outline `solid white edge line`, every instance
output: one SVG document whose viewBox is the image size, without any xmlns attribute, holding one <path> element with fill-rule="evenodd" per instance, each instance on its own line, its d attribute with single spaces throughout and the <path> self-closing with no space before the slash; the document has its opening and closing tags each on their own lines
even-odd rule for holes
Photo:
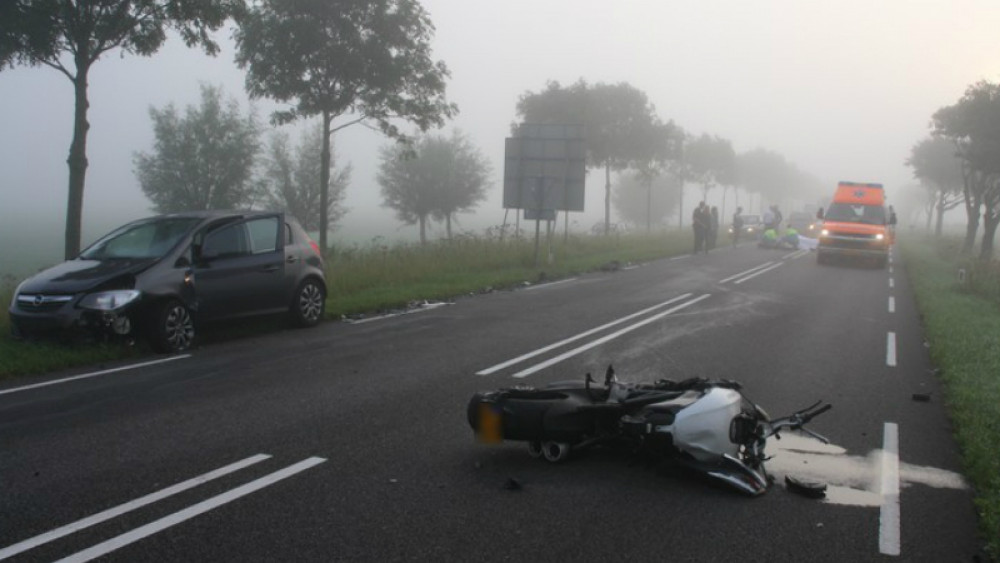
<svg viewBox="0 0 1000 563">
<path fill-rule="evenodd" d="M 513 374 L 514 378 L 522 378 L 590 349 L 614 339 L 648 324 L 656 321 L 670 314 L 700 302 L 712 294 L 703 294 L 703 295 L 672 308 L 657 314 L 635 324 L 622 329 L 555 357 L 535 365 Z"/>
<path fill-rule="evenodd" d="M 881 554 L 895 556 L 901 555 L 900 514 L 899 457 L 898 425 L 887 421 L 884 430 L 881 470 L 881 493 L 882 501 L 880 509 L 879 530 L 879 550 Z"/>
<path fill-rule="evenodd" d="M 895 332 L 887 332 L 886 361 L 887 366 L 891 367 L 895 367 L 897 362 L 896 337 Z"/>
<path fill-rule="evenodd" d="M 371 322 L 382 320 L 429 311 L 445 306 L 453 305 L 453 302 L 437 302 L 435 303 L 429 303 L 414 309 L 383 315 L 355 320 L 346 319 L 345 323 L 353 325 L 364 324 Z"/>
<path fill-rule="evenodd" d="M 178 524 L 294 475 L 326 461 L 324 458 L 312 457 L 288 467 L 174 513 L 79 552 L 58 561 L 69 563 L 82 563 L 99 557 Z"/>
<path fill-rule="evenodd" d="M 740 284 L 753 278 L 773 270 L 782 265 L 782 263 L 776 263 L 774 265 L 737 280 L 733 284 Z"/>
<path fill-rule="evenodd" d="M 725 283 L 731 280 L 738 278 L 766 267 L 775 263 L 773 261 L 769 261 L 750 269 L 744 271 L 719 281 L 718 283 Z"/>
<path fill-rule="evenodd" d="M 270 458 L 270 455 L 258 454 L 245 459 L 130 501 L 77 521 L 12 545 L 0 550 L 0 561 L 23 552 L 108 520 L 179 493 L 260 462 Z"/>
<path fill-rule="evenodd" d="M 575 278 L 570 278 L 542 284 L 533 285 L 523 288 L 524 291 L 530 290 L 537 289 L 570 282 L 575 281 L 580 278 L 574 277 Z"/>
<path fill-rule="evenodd" d="M 895 311 L 895 300 L 893 296 L 888 297 L 888 312 L 890 313 L 894 313 Z"/>
<path fill-rule="evenodd" d="M 540 349 L 538 349 L 518 357 L 476 372 L 476 375 L 488 375 L 505 368 L 549 351 L 616 325 L 647 313 L 690 297 L 692 293 L 687 293 L 651 307 L 650 307 L 587 331 L 578 334 Z"/>
<path fill-rule="evenodd" d="M 112 373 L 145 367 L 160 364 L 191 357 L 191 354 L 183 354 L 181 355 L 124 366 L 74 376 L 5 390 L 0 390 L 0 395 L 8 394 L 77 380 L 95 377 Z"/>
</svg>

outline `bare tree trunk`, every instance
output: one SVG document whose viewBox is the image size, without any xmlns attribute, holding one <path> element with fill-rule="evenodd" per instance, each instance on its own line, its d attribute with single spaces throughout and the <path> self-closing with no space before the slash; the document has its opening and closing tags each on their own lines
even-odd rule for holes
<svg viewBox="0 0 1000 563">
<path fill-rule="evenodd" d="M 328 217 L 329 199 L 329 176 L 331 153 L 331 127 L 332 117 L 329 111 L 324 111 L 322 115 L 323 133 L 323 142 L 321 154 L 321 165 L 320 178 L 321 186 L 320 195 L 319 242 L 321 253 L 325 256 L 327 249 Z"/>
<path fill-rule="evenodd" d="M 426 244 L 426 215 L 419 215 L 419 228 L 421 246 L 422 245 Z"/>
<path fill-rule="evenodd" d="M 652 203 L 652 180 L 646 180 L 647 194 L 646 221 L 647 233 L 651 233 L 651 225 Z"/>
<path fill-rule="evenodd" d="M 725 219 L 726 215 L 726 198 L 728 186 L 722 186 L 723 192 L 720 217 Z"/>
<path fill-rule="evenodd" d="M 605 236 L 609 235 L 610 231 L 610 214 L 611 194 L 610 171 L 610 161 L 605 164 L 606 179 L 605 210 Z"/>
<path fill-rule="evenodd" d="M 446 216 L 446 235 L 449 242 L 452 238 L 452 217 L 449 212 Z"/>
<path fill-rule="evenodd" d="M 683 230 L 683 224 L 684 212 L 683 208 L 684 198 L 684 185 L 685 183 L 683 174 L 679 176 L 679 196 L 678 211 L 679 215 L 678 220 L 678 228 Z"/>
<path fill-rule="evenodd" d="M 991 260 L 993 255 L 994 239 L 997 228 L 1000 223 L 1000 214 L 997 209 L 984 214 L 984 229 L 979 256 L 980 260 Z"/>
<path fill-rule="evenodd" d="M 939 238 L 942 234 L 943 228 L 943 216 L 945 212 L 945 192 L 941 189 L 938 193 L 938 201 L 936 207 L 936 213 L 935 236 Z"/>
<path fill-rule="evenodd" d="M 962 249 L 962 254 L 967 255 L 971 255 L 973 251 L 975 243 L 975 239 L 978 231 L 980 216 L 979 212 L 982 206 L 981 195 L 981 191 L 975 184 L 979 182 L 978 174 L 966 171 L 964 175 L 964 184 L 963 188 L 965 195 L 965 204 L 967 215 L 967 224 L 965 237 Z"/>
<path fill-rule="evenodd" d="M 990 185 L 986 186 L 983 199 L 984 207 L 983 219 L 984 225 L 984 233 L 981 241 L 980 254 L 980 260 L 991 260 L 993 255 L 994 239 L 998 224 L 1000 224 L 1000 178 L 993 177 L 989 180 Z"/>
<path fill-rule="evenodd" d="M 67 162 L 69 170 L 68 198 L 66 215 L 64 255 L 67 260 L 77 257 L 81 249 L 82 212 L 86 170 L 88 166 L 86 148 L 89 125 L 87 118 L 89 103 L 87 95 L 89 64 L 86 60 L 90 53 L 77 53 L 76 58 L 77 75 L 73 80 L 75 101 L 73 135 Z"/>
</svg>

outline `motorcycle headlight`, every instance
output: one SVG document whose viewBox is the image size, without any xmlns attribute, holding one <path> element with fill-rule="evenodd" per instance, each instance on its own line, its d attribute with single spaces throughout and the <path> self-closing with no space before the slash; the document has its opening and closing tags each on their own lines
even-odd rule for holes
<svg viewBox="0 0 1000 563">
<path fill-rule="evenodd" d="M 884 238 L 884 234 L 880 233 L 877 233 L 875 236 L 876 240 L 883 240 Z"/>
<path fill-rule="evenodd" d="M 89 309 L 103 311 L 113 311 L 121 308 L 131 303 L 140 297 L 141 293 L 139 290 L 114 290 L 110 291 L 100 292 L 87 295 L 79 302 L 79 307 Z"/>
<path fill-rule="evenodd" d="M 820 236 L 829 236 L 830 232 L 827 229 L 823 229 L 820 234 L 822 235 Z"/>
</svg>

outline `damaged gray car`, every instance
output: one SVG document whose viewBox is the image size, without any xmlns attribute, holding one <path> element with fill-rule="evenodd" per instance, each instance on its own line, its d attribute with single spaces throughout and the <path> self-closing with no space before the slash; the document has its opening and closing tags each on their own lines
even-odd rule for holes
<svg viewBox="0 0 1000 563">
<path fill-rule="evenodd" d="M 313 326 L 322 320 L 327 292 L 321 251 L 294 219 L 279 212 L 230 212 L 208 211 L 155 216 L 126 224 L 93 243 L 76 258 L 39 272 L 18 285 L 9 308 L 13 336 L 23 338 L 70 333 L 145 339 L 155 351 L 178 352 L 192 347 L 200 323 L 252 315 L 286 313 L 296 326 Z"/>
</svg>

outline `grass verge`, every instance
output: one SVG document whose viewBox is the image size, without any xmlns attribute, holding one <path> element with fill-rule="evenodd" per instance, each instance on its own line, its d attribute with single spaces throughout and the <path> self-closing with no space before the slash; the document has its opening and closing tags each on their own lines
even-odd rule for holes
<svg viewBox="0 0 1000 563">
<path fill-rule="evenodd" d="M 908 275 L 914 287 L 919 308 L 923 318 L 932 361 L 940 369 L 946 393 L 946 403 L 954 424 L 957 440 L 962 451 L 965 474 L 975 489 L 982 531 L 987 543 L 988 554 L 995 560 L 1000 560 L 1000 455 L 997 447 L 1000 442 L 1000 301 L 973 294 L 958 283 L 958 269 L 964 265 L 957 251 L 960 243 L 953 241 L 911 240 L 900 241 Z"/>
<path fill-rule="evenodd" d="M 552 260 L 548 260 L 549 246 L 543 243 L 539 250 L 539 265 L 535 265 L 534 240 L 499 240 L 469 236 L 423 245 L 402 245 L 388 246 L 373 242 L 367 245 L 333 248 L 327 258 L 327 318 L 334 318 L 397 309 L 417 300 L 442 300 L 492 289 L 508 288 L 524 283 L 564 277 L 617 263 L 641 262 L 687 252 L 691 242 L 687 231 L 603 237 L 572 236 L 565 239 L 561 236 L 552 237 Z M 15 341 L 10 336 L 9 319 L 5 312 L 0 315 L 0 380 L 17 376 L 40 374 L 59 369 L 148 354 L 143 345 L 131 347 L 113 344 L 81 345 Z M 256 320 L 246 328 L 223 327 L 198 337 L 203 342 L 225 340 L 229 332 L 257 333 L 286 327 L 284 318 Z M 0 301 L 5 307 L 10 303 L 16 279 L 0 283 Z"/>
<path fill-rule="evenodd" d="M 412 301 L 422 299 L 444 299 L 482 290 L 508 288 L 526 281 L 535 282 L 565 277 L 618 263 L 641 262 L 681 253 L 689 244 L 689 238 L 678 233 L 671 234 L 600 237 L 555 237 L 552 247 L 553 260 L 548 260 L 548 247 L 543 243 L 539 249 L 539 264 L 535 265 L 534 242 L 522 239 L 502 242 L 471 237 L 425 245 L 382 246 L 376 243 L 332 251 L 327 258 L 328 315 L 334 317 L 372 312 L 403 307 Z"/>
</svg>

